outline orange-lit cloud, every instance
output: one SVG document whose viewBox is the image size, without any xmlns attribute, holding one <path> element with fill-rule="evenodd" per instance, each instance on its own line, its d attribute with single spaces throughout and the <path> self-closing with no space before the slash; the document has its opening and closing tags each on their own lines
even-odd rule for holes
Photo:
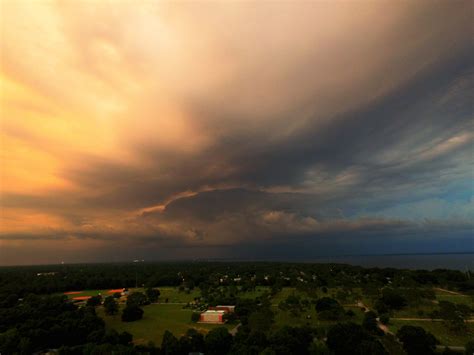
<svg viewBox="0 0 474 355">
<path fill-rule="evenodd" d="M 24 250 L 25 258 L 32 243 L 43 243 L 44 250 L 59 250 L 70 256 L 73 250 L 97 249 L 97 256 L 111 243 L 198 246 L 234 245 L 258 236 L 267 241 L 280 234 L 322 234 L 335 230 L 346 231 L 359 228 L 359 222 L 369 229 L 376 225 L 398 226 L 399 216 L 394 221 L 382 222 L 374 214 L 380 204 L 394 204 L 396 195 L 412 196 L 418 190 L 421 198 L 441 194 L 442 186 L 466 182 L 473 136 L 467 94 L 472 88 L 470 22 L 469 2 L 417 2 L 246 2 L 200 3 L 148 2 L 5 1 L 1 3 L 0 190 L 0 241 L 3 250 Z M 240 189 L 256 196 L 239 200 L 232 194 Z M 440 171 L 439 178 L 426 179 L 426 170 Z"/>
</svg>

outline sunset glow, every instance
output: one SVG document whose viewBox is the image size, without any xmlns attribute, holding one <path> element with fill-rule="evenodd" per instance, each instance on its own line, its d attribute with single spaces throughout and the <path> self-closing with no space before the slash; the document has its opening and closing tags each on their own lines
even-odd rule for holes
<svg viewBox="0 0 474 355">
<path fill-rule="evenodd" d="M 1 1 L 0 192 L 0 264 L 129 260 L 209 257 L 288 258 L 326 254 L 458 250 L 474 250 L 473 145 L 473 92 L 472 3 L 439 1 L 309 2 L 225 2 Z"/>
</svg>

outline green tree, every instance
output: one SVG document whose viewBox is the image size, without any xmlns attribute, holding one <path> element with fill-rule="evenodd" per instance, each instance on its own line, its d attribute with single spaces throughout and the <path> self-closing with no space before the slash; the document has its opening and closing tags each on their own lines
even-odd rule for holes
<svg viewBox="0 0 474 355">
<path fill-rule="evenodd" d="M 377 332 L 381 329 L 378 328 L 377 316 L 374 311 L 369 311 L 364 314 L 364 318 L 362 324 L 363 327 L 368 331 L 374 333 L 379 333 Z"/>
<path fill-rule="evenodd" d="M 118 311 L 118 305 L 114 297 L 113 296 L 109 296 L 105 298 L 104 303 L 104 309 L 106 314 L 109 315 L 115 315 Z"/>
<path fill-rule="evenodd" d="M 400 291 L 390 288 L 385 288 L 382 290 L 382 294 L 381 301 L 388 307 L 395 310 L 400 309 L 406 306 L 407 302 L 406 298 L 402 295 Z"/>
<path fill-rule="evenodd" d="M 213 329 L 207 334 L 205 338 L 206 354 L 212 355 L 216 355 L 227 354 L 231 348 L 233 339 L 232 336 L 225 327 L 219 327 Z"/>
<path fill-rule="evenodd" d="M 192 312 L 191 317 L 191 321 L 195 323 L 199 321 L 200 319 L 200 313 L 198 312 Z"/>
<path fill-rule="evenodd" d="M 127 301 L 126 304 L 128 305 L 132 305 L 141 306 L 145 305 L 149 303 L 147 298 L 144 293 L 138 292 L 133 292 L 127 297 Z"/>
<path fill-rule="evenodd" d="M 376 355 L 384 355 L 388 353 L 380 343 L 377 338 L 372 335 L 361 326 L 351 322 L 347 323 L 338 323 L 330 328 L 327 334 L 327 339 L 326 343 L 335 355 L 341 355 L 352 354 L 363 355 L 367 354 Z M 369 348 L 371 352 L 367 352 Z"/>
<path fill-rule="evenodd" d="M 87 300 L 86 304 L 89 306 L 95 307 L 100 305 L 102 301 L 102 297 L 99 295 L 95 295 L 97 296 L 93 296 Z"/>
<path fill-rule="evenodd" d="M 470 340 L 465 346 L 465 355 L 470 355 L 474 354 L 474 340 Z"/>
<path fill-rule="evenodd" d="M 312 329 L 305 327 L 292 327 L 286 326 L 273 333 L 269 341 L 271 348 L 278 354 L 295 354 L 304 355 L 308 354 L 308 349 L 313 339 Z"/>
<path fill-rule="evenodd" d="M 204 352 L 205 348 L 204 340 L 204 336 L 193 328 L 190 328 L 179 340 L 179 350 L 181 354 L 188 354 L 192 352 Z"/>
<path fill-rule="evenodd" d="M 170 331 L 166 330 L 163 336 L 161 347 L 162 354 L 167 355 L 180 355 L 180 348 L 178 339 L 173 335 Z"/>
<path fill-rule="evenodd" d="M 133 303 L 132 305 L 127 305 L 123 310 L 121 318 L 123 322 L 130 322 L 142 319 L 144 313 L 142 309 Z"/>
<path fill-rule="evenodd" d="M 149 288 L 147 288 L 145 292 L 149 302 L 152 303 L 158 302 L 157 301 L 158 299 L 161 293 L 160 293 L 159 289 Z"/>
<path fill-rule="evenodd" d="M 430 355 L 434 354 L 437 342 L 436 338 L 430 333 L 425 331 L 422 327 L 408 325 L 404 325 L 398 330 L 397 335 L 399 339 L 403 344 L 404 349 L 408 355 Z"/>
<path fill-rule="evenodd" d="M 17 346 L 20 341 L 20 336 L 18 331 L 16 328 L 12 328 L 3 333 L 0 333 L 0 353 L 3 354 L 14 354 L 17 349 Z"/>
</svg>

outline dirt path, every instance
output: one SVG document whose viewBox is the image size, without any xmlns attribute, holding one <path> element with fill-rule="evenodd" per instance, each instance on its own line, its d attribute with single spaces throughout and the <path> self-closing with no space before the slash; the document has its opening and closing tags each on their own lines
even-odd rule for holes
<svg viewBox="0 0 474 355">
<path fill-rule="evenodd" d="M 421 318 L 394 318 L 396 317 L 390 319 L 394 320 L 409 321 L 426 321 L 430 322 L 431 321 L 437 322 L 441 322 L 444 320 L 442 319 Z M 474 319 L 469 319 L 465 321 L 468 323 L 474 323 Z"/>
<path fill-rule="evenodd" d="M 395 336 L 395 334 L 394 333 L 390 331 L 388 327 L 382 323 L 381 323 L 379 318 L 376 318 L 377 322 L 377 326 L 386 334 L 390 334 Z M 365 313 L 369 312 L 370 310 L 370 308 L 361 301 L 358 301 L 357 304 L 358 307 L 363 308 L 365 309 Z"/>
<path fill-rule="evenodd" d="M 441 288 L 433 288 L 436 290 L 444 292 L 455 295 L 464 296 L 468 296 L 461 293 L 454 291 L 449 290 Z"/>
<path fill-rule="evenodd" d="M 239 323 L 238 325 L 229 331 L 229 333 L 233 336 L 235 336 L 237 334 L 238 328 L 242 325 Z"/>
<path fill-rule="evenodd" d="M 457 351 L 461 351 L 461 352 L 465 351 L 465 347 L 463 346 L 449 346 L 441 345 L 437 345 L 436 348 L 440 350 L 444 350 L 446 347 L 452 350 Z"/>
</svg>

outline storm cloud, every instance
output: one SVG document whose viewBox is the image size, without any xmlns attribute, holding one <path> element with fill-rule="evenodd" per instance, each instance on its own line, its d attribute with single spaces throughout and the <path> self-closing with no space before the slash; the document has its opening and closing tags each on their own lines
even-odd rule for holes
<svg viewBox="0 0 474 355">
<path fill-rule="evenodd" d="M 1 133 L 2 157 L 0 263 L 46 262 L 209 257 L 266 258 L 302 257 L 340 253 L 474 250 L 473 148 L 474 50 L 472 44 L 472 5 L 469 1 L 427 2 L 201 3 L 96 4 L 71 2 L 28 4 L 20 1 L 3 4 L 1 74 L 3 84 Z"/>
</svg>

